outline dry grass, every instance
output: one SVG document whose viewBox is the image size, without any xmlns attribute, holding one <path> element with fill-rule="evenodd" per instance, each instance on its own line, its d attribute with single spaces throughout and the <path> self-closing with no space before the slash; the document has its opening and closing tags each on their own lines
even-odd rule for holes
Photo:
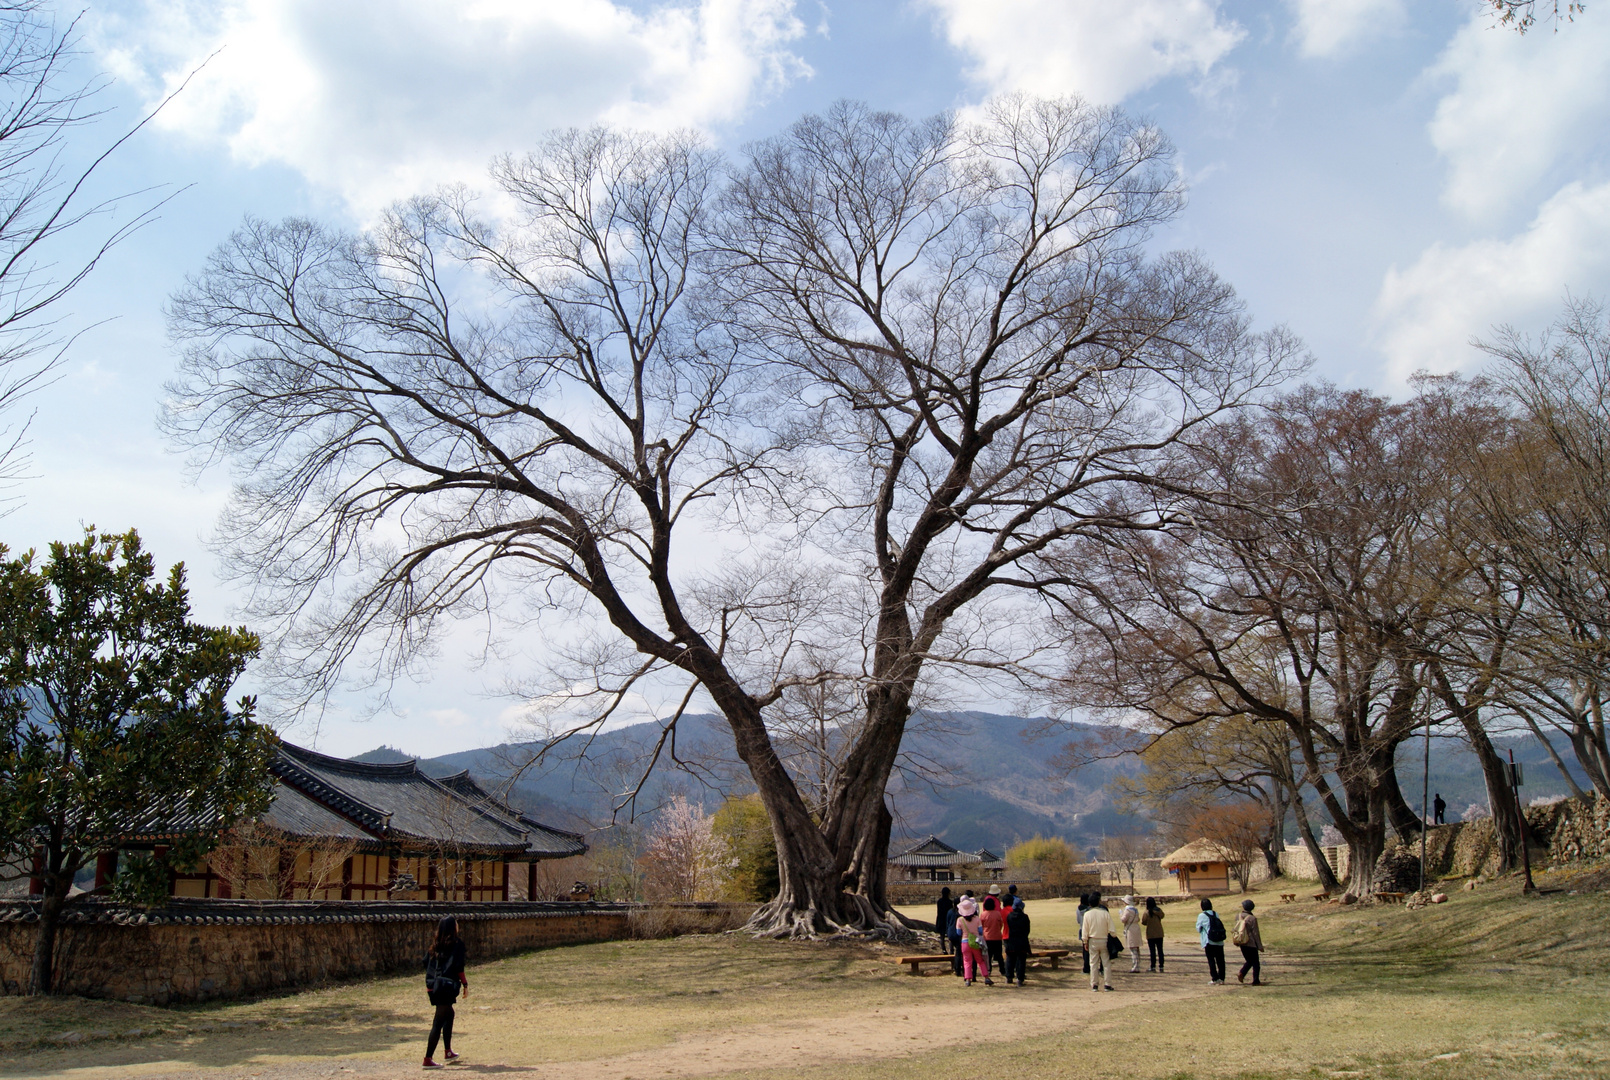
<svg viewBox="0 0 1610 1080">
<path fill-rule="evenodd" d="M 475 1062 L 538 1067 L 543 1075 L 611 1076 L 922 1077 L 945 1075 L 1077 1076 L 1098 1070 L 1154 1080 L 1344 1076 L 1433 1080 L 1610 1076 L 1610 897 L 1598 892 L 1523 898 L 1511 882 L 1422 910 L 1281 903 L 1256 892 L 1270 954 L 1267 987 L 1209 987 L 1189 929 L 1191 912 L 1175 904 L 1169 976 L 1119 976 L 1120 993 L 1091 998 L 1078 971 L 1035 972 L 1027 990 L 964 988 L 947 975 L 911 979 L 888 961 L 893 952 L 853 944 L 756 942 L 732 935 L 621 942 L 548 950 L 473 967 L 471 996 L 461 1004 L 459 1043 Z M 86 1001 L 0 999 L 0 1041 L 12 1051 L 0 1074 L 55 1078 L 83 1068 L 98 1077 L 220 1069 L 227 1075 L 324 1076 L 336 1057 L 360 1075 L 396 1075 L 416 1067 L 428 1016 L 419 979 L 375 980 L 255 1002 L 164 1010 Z M 1038 940 L 1068 940 L 1076 901 L 1030 903 Z M 746 1064 L 700 1055 L 702 1047 L 739 1040 Z M 48 1040 L 70 1031 L 111 1035 L 58 1049 Z"/>
</svg>

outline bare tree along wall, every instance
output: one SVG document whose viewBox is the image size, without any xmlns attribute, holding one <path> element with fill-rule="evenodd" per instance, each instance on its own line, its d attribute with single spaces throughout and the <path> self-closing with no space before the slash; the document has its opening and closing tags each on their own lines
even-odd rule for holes
<svg viewBox="0 0 1610 1080">
<path fill-rule="evenodd" d="M 1285 335 L 1254 336 L 1232 291 L 1195 255 L 1145 256 L 1151 228 L 1179 212 L 1182 196 L 1168 145 L 1154 129 L 1074 101 L 1003 100 L 976 126 L 945 117 L 917 122 L 847 104 L 799 122 L 730 173 L 697 141 L 596 131 L 552 136 L 533 155 L 500 161 L 493 174 L 516 214 L 492 225 L 461 192 L 410 201 L 361 236 L 302 221 L 248 222 L 171 304 L 173 332 L 187 350 L 166 423 L 179 440 L 232 464 L 238 483 L 219 538 L 274 644 L 274 659 L 313 704 L 356 661 L 382 677 L 408 670 L 448 622 L 483 613 L 586 613 L 553 643 L 566 682 L 600 691 L 596 721 L 639 679 L 671 672 L 708 696 L 729 723 L 776 833 L 781 891 L 750 925 L 770 934 L 900 930 L 882 891 L 890 819 L 883 795 L 920 682 L 948 670 L 1036 680 L 1035 557 L 1076 536 L 1161 527 L 1187 481 L 1163 454 L 1295 367 L 1298 349 Z M 807 806 L 768 721 L 794 690 L 828 684 L 853 687 L 863 715 L 818 807 Z M 726 543 L 747 556 L 710 557 Z"/>
</svg>

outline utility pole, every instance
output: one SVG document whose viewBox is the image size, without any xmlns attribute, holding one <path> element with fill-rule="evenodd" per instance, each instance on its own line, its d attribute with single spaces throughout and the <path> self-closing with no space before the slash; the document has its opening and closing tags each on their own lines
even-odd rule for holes
<svg viewBox="0 0 1610 1080">
<path fill-rule="evenodd" d="M 1427 848 L 1428 831 L 1430 826 L 1429 803 L 1429 761 L 1431 713 L 1428 703 L 1426 711 L 1426 719 L 1423 744 L 1424 753 L 1423 770 L 1422 813 L 1421 817 L 1420 888 L 1422 892 L 1426 890 Z"/>
<path fill-rule="evenodd" d="M 1524 875 L 1523 894 L 1529 894 L 1537 890 L 1532 878 L 1529 856 L 1529 847 L 1527 826 L 1518 788 L 1522 785 L 1522 775 L 1520 767 L 1514 762 L 1513 749 L 1509 749 L 1509 778 L 1516 805 L 1520 840 L 1522 848 Z"/>
</svg>

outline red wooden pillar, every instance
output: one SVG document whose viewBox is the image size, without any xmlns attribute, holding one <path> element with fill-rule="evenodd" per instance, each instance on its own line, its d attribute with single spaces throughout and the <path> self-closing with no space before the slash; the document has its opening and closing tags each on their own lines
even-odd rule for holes
<svg viewBox="0 0 1610 1080">
<path fill-rule="evenodd" d="M 398 873 L 398 859 L 394 853 L 388 856 L 386 879 L 384 883 L 387 893 L 387 899 L 391 899 L 392 891 L 395 887 Z"/>
<path fill-rule="evenodd" d="M 433 901 L 437 899 L 437 876 L 436 861 L 428 857 L 425 861 L 427 900 Z"/>
<path fill-rule="evenodd" d="M 115 851 L 104 851 L 97 853 L 94 888 L 98 890 L 110 884 L 115 876 L 119 852 Z"/>
<path fill-rule="evenodd" d="M 286 900 L 292 899 L 293 895 L 295 872 L 295 855 L 283 847 L 279 847 L 277 857 L 277 865 L 278 879 L 276 894 L 279 899 Z"/>
<path fill-rule="evenodd" d="M 533 901 L 538 899 L 537 892 L 537 865 L 535 861 L 527 863 L 528 890 L 527 899 Z"/>
<path fill-rule="evenodd" d="M 45 870 L 45 855 L 43 847 L 37 847 L 33 856 L 31 875 L 29 881 L 29 897 L 43 897 L 45 888 L 44 876 Z"/>
<path fill-rule="evenodd" d="M 351 894 L 353 861 L 351 856 L 344 860 L 342 867 L 341 900 L 351 900 Z"/>
<path fill-rule="evenodd" d="M 509 877 L 511 865 L 509 861 L 505 860 L 502 865 L 501 901 L 509 901 Z"/>
</svg>

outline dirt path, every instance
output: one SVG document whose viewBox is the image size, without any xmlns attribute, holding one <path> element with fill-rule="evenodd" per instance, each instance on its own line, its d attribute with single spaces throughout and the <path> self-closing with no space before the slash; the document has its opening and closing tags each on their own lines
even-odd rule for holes
<svg viewBox="0 0 1610 1080">
<path fill-rule="evenodd" d="M 715 1035 L 703 1031 L 646 1051 L 574 1061 L 522 1064 L 476 1061 L 473 1038 L 460 1040 L 467 1060 L 446 1073 L 538 1075 L 563 1080 L 674 1080 L 786 1067 L 804 1067 L 911 1056 L 962 1044 L 999 1043 L 1066 1030 L 1073 1026 L 1076 1006 L 1080 1024 L 1088 1027 L 1090 1011 L 1115 1012 L 1121 1008 L 1239 990 L 1209 988 L 1197 973 L 1159 976 L 1122 974 L 1115 992 L 1092 995 L 1081 973 L 1064 971 L 1030 980 L 1029 987 L 957 987 L 953 998 L 914 1005 L 743 1026 Z M 43 1075 L 64 1080 L 197 1080 L 301 1080 L 422 1076 L 417 1057 L 404 1062 L 354 1058 L 314 1060 L 271 1060 L 295 1055 L 295 1048 L 263 1045 L 264 1033 L 253 1036 L 208 1036 L 209 1040 L 257 1041 L 256 1055 L 246 1047 L 176 1046 L 166 1061 L 77 1063 L 39 1061 Z"/>
</svg>

